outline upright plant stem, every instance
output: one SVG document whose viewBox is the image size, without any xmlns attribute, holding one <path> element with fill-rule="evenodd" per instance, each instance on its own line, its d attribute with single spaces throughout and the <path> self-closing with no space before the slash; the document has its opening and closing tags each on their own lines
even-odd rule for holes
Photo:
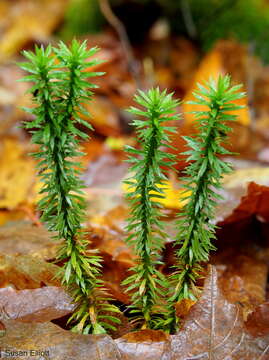
<svg viewBox="0 0 269 360">
<path fill-rule="evenodd" d="M 177 261 L 177 270 L 172 277 L 172 283 L 175 290 L 169 300 L 170 308 L 168 323 L 172 332 L 178 328 L 178 321 L 175 311 L 174 304 L 184 299 L 195 301 L 196 297 L 199 292 L 196 283 L 202 272 L 201 263 L 209 261 L 210 250 L 216 250 L 212 242 L 216 239 L 215 231 L 217 227 L 213 223 L 215 209 L 218 199 L 222 199 L 218 192 L 222 188 L 221 181 L 223 174 L 231 172 L 231 165 L 220 158 L 220 156 L 232 154 L 221 146 L 231 129 L 227 124 L 227 122 L 236 120 L 236 115 L 232 115 L 229 111 L 235 111 L 243 107 L 236 105 L 232 101 L 242 98 L 245 94 L 237 92 L 241 85 L 231 87 L 229 76 L 220 76 L 217 82 L 211 80 L 203 86 L 198 84 L 199 91 L 194 93 L 196 100 L 190 104 L 209 107 L 207 111 L 199 111 L 195 112 L 198 129 L 198 135 L 185 138 L 190 149 L 185 153 L 188 157 L 190 164 L 187 168 L 184 188 L 188 194 L 186 196 L 187 202 L 183 210 L 179 215 L 178 228 L 178 234 L 176 238 L 176 243 L 179 248 L 176 253 Z"/>
<path fill-rule="evenodd" d="M 69 49 L 63 42 L 59 42 L 59 47 L 53 49 L 49 46 L 46 50 L 36 47 L 35 53 L 25 51 L 24 55 L 31 62 L 19 64 L 22 68 L 32 74 L 21 80 L 33 81 L 32 93 L 35 94 L 35 108 L 25 110 L 35 115 L 35 119 L 25 124 L 26 128 L 32 128 L 32 141 L 40 146 L 40 150 L 33 155 L 38 159 L 39 174 L 43 182 L 42 198 L 39 202 L 39 208 L 42 212 L 41 218 L 50 231 L 56 232 L 56 238 L 63 241 L 57 260 L 64 261 L 63 272 L 61 269 L 62 282 L 71 292 L 78 307 L 69 320 L 75 325 L 72 330 L 85 333 L 103 333 L 108 328 L 115 328 L 110 324 L 119 320 L 105 313 L 113 311 L 117 312 L 116 308 L 108 303 L 103 288 L 103 283 L 100 278 L 101 258 L 95 253 L 88 250 L 89 243 L 86 238 L 86 234 L 82 227 L 82 223 L 85 219 L 85 211 L 86 205 L 82 190 L 83 184 L 80 179 L 81 164 L 73 159 L 83 154 L 78 151 L 78 138 L 87 139 L 88 135 L 79 130 L 76 125 L 81 124 L 88 129 L 92 129 L 91 125 L 81 118 L 81 113 L 89 115 L 83 107 L 80 102 L 88 101 L 92 95 L 90 88 L 95 86 L 84 79 L 93 76 L 101 75 L 101 73 L 87 72 L 87 68 L 98 63 L 98 60 L 88 61 L 89 58 L 97 52 L 96 48 L 88 50 L 86 42 L 80 43 L 74 39 Z"/>
<path fill-rule="evenodd" d="M 169 161 L 174 157 L 161 150 L 161 146 L 169 143 L 170 139 L 167 133 L 174 131 L 171 127 L 164 126 L 165 121 L 179 118 L 173 113 L 178 104 L 170 95 L 153 88 L 146 93 L 140 92 L 135 98 L 136 102 L 146 110 L 131 108 L 130 112 L 135 115 L 142 116 L 145 120 L 134 120 L 133 124 L 136 128 L 138 141 L 142 144 L 141 151 L 128 146 L 127 151 L 130 155 L 129 160 L 133 165 L 130 170 L 132 174 L 126 182 L 130 189 L 127 198 L 131 206 L 130 215 L 127 228 L 128 236 L 126 241 L 133 246 L 138 259 L 137 265 L 132 269 L 133 273 L 122 283 L 128 286 L 127 290 L 132 294 L 131 313 L 135 314 L 135 321 L 141 323 L 143 328 L 155 328 L 162 314 L 164 299 L 164 292 L 168 285 L 163 275 L 157 270 L 157 266 L 160 262 L 160 253 L 164 243 L 165 236 L 162 223 L 159 199 L 164 197 L 162 186 L 167 179 L 161 166 L 169 165 Z"/>
</svg>

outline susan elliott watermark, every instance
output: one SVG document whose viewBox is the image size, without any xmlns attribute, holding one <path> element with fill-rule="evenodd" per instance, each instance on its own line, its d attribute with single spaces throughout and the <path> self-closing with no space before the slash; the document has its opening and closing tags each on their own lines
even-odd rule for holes
<svg viewBox="0 0 269 360">
<path fill-rule="evenodd" d="M 28 358 L 34 357 L 38 357 L 39 360 L 45 360 L 49 358 L 50 354 L 49 350 L 32 349 L 24 350 L 19 350 L 0 348 L 0 359 L 18 359 L 21 357 L 30 357 Z M 0 333 L 0 337 L 4 337 L 6 333 L 6 330 L 4 325 L 1 321 L 2 320 L 7 320 L 11 319 L 10 313 L 9 315 L 4 306 L 0 306 Z"/>
<path fill-rule="evenodd" d="M 49 350 L 39 350 L 35 349 L 25 350 L 16 350 L 4 349 L 0 349 L 0 357 L 1 359 L 5 359 L 10 358 L 10 359 L 14 358 L 17 359 L 21 357 L 36 357 L 38 356 L 40 360 L 43 359 L 47 359 L 49 356 Z"/>
</svg>

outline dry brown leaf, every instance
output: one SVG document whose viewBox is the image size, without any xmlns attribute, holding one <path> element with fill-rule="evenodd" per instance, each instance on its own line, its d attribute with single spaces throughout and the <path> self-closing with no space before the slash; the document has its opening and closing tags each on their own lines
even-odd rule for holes
<svg viewBox="0 0 269 360">
<path fill-rule="evenodd" d="M 0 346 L 3 357 L 6 349 L 10 350 L 23 350 L 27 352 L 27 356 L 20 356 L 18 359 L 29 360 L 30 350 L 48 351 L 42 356 L 31 356 L 31 359 L 36 360 L 44 359 L 49 360 L 84 360 L 88 359 L 95 360 L 122 360 L 118 349 L 111 337 L 104 335 L 83 335 L 75 334 L 70 331 L 64 330 L 51 323 L 36 323 L 28 324 L 19 322 L 12 320 L 4 321 L 6 328 L 6 335 L 0 339 Z"/>
<path fill-rule="evenodd" d="M 269 360 L 269 336 L 253 336 L 245 330 L 241 312 L 239 306 L 229 303 L 223 296 L 218 285 L 218 275 L 215 267 L 210 267 L 205 283 L 203 294 L 199 300 L 192 308 L 179 334 L 169 336 L 161 331 L 146 330 L 130 333 L 114 341 L 107 335 L 76 335 L 64 330 L 50 323 L 36 324 L 26 324 L 10 320 L 2 320 L 7 330 L 5 335 L 0 340 L 0 347 L 12 350 L 29 350 L 34 348 L 48 351 L 48 359 L 58 360 L 67 359 L 87 359 L 90 353 L 91 360 L 192 360 L 196 359 L 205 360 Z"/>
<path fill-rule="evenodd" d="M 241 220 L 248 218 L 254 215 L 264 222 L 269 222 L 269 209 L 268 205 L 269 201 L 269 187 L 263 185 L 259 185 L 253 182 L 251 182 L 248 187 L 248 193 L 241 200 L 241 202 L 238 207 L 235 208 L 232 214 L 225 219 L 221 224 L 222 225 L 240 221 Z"/>
<path fill-rule="evenodd" d="M 55 257 L 59 244 L 55 242 L 52 238 L 52 234 L 50 233 L 42 226 L 37 227 L 25 222 L 15 222 L 17 223 L 12 223 L 12 225 L 0 227 L 0 253 L 8 255 L 30 255 L 41 259 L 48 260 L 55 258 Z"/>
<path fill-rule="evenodd" d="M 244 217 L 241 211 L 237 212 L 240 209 L 241 203 L 248 201 L 251 206 L 248 212 L 247 209 L 248 205 L 242 205 L 245 209 L 249 214 L 249 216 L 254 215 L 260 215 L 259 211 L 254 213 L 250 210 L 260 200 L 256 199 L 253 204 L 253 199 L 258 196 L 263 197 L 262 192 L 264 191 L 264 197 L 268 191 L 266 186 L 269 186 L 269 173 L 268 168 L 248 168 L 244 169 L 239 169 L 228 175 L 225 175 L 223 179 L 223 188 L 220 192 L 223 198 L 217 206 L 215 214 L 215 223 L 222 225 L 232 221 L 236 221 L 236 215 L 240 216 L 237 220 L 248 217 L 246 212 Z M 257 190 L 257 194 L 255 196 L 255 185 L 250 185 L 250 183 L 256 183 Z M 235 216 L 231 215 L 236 212 Z"/>
<path fill-rule="evenodd" d="M 249 315 L 245 324 L 250 333 L 254 336 L 260 336 L 269 335 L 269 303 L 268 301 L 264 303 L 257 306 L 255 310 Z"/>
<path fill-rule="evenodd" d="M 181 319 L 186 317 L 189 313 L 189 312 L 192 307 L 196 302 L 196 301 L 189 299 L 184 299 L 179 302 L 175 304 L 176 312 L 177 316 L 181 318 Z"/>
<path fill-rule="evenodd" d="M 10 128 L 14 125 L 16 121 L 21 121 L 21 118 L 25 116 L 25 114 L 22 109 L 19 108 L 22 106 L 28 106 L 30 101 L 29 100 L 30 96 L 25 95 L 25 93 L 29 88 L 29 83 L 23 82 L 17 82 L 17 80 L 21 78 L 25 75 L 23 71 L 17 65 L 8 63 L 0 65 L 0 131 L 1 137 L 8 132 Z"/>
<path fill-rule="evenodd" d="M 116 136 L 121 134 L 121 131 L 119 119 L 119 115 L 118 111 L 108 99 L 100 96 L 96 96 L 91 102 L 90 104 L 85 104 L 86 109 L 90 112 L 91 116 L 90 121 L 94 128 L 99 134 L 107 136 Z"/>
<path fill-rule="evenodd" d="M 16 256 L 4 255 L 0 255 L 0 287 L 5 287 L 11 285 L 17 289 L 31 289 L 38 288 L 44 285 L 60 286 L 60 280 L 55 278 L 56 273 L 59 271 L 59 267 L 53 264 L 47 263 L 44 261 L 29 255 L 20 255 Z"/>
<path fill-rule="evenodd" d="M 16 290 L 10 287 L 4 288 L 0 288 L 0 309 L 5 312 L 6 316 L 10 319 L 15 319 L 24 322 L 45 322 L 62 317 L 72 312 L 75 307 L 70 296 L 61 288 L 57 287 L 48 286 L 36 289 Z"/>
<path fill-rule="evenodd" d="M 222 273 L 219 280 L 219 284 L 227 300 L 233 303 L 239 303 L 242 307 L 244 319 L 246 319 L 249 313 L 251 313 L 256 307 L 264 302 L 266 297 L 266 287 L 268 271 L 268 266 L 263 262 L 255 259 L 255 256 L 251 257 L 246 255 L 234 255 L 228 259 L 229 263 L 225 265 L 226 269 Z"/>
<path fill-rule="evenodd" d="M 222 294 L 218 285 L 218 276 L 215 267 L 210 267 L 209 275 L 206 279 L 203 293 L 200 299 L 192 308 L 185 322 L 181 331 L 177 334 L 167 338 L 163 335 L 158 337 L 154 336 L 154 332 L 146 333 L 140 332 L 130 336 L 128 335 L 115 341 L 118 346 L 124 360 L 137 360 L 141 359 L 160 360 L 166 359 L 173 360 L 190 360 L 194 359 L 205 360 L 269 360 L 269 337 L 256 337 L 252 336 L 245 330 L 242 316 L 240 308 L 236 305 L 229 303 Z"/>
<path fill-rule="evenodd" d="M 146 330 L 142 330 L 132 333 L 128 334 L 119 339 L 115 340 L 116 343 L 120 351 L 122 360 L 163 360 L 167 360 L 178 359 L 173 355 L 171 347 L 170 337 L 161 331 Z"/>
<path fill-rule="evenodd" d="M 121 228 L 126 216 L 126 209 L 122 207 L 119 207 L 112 210 L 103 216 L 91 218 L 90 239 L 92 246 L 99 249 L 100 253 L 104 260 L 103 265 L 103 278 L 108 289 L 115 299 L 125 303 L 129 303 L 129 297 L 128 295 L 121 286 L 122 281 L 125 279 L 128 269 L 135 265 L 135 257 L 130 249 L 126 244 L 123 238 L 123 229 Z"/>
</svg>

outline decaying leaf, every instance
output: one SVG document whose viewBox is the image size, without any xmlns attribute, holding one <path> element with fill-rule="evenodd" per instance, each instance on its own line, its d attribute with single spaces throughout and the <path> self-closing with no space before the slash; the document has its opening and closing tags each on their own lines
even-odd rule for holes
<svg viewBox="0 0 269 360">
<path fill-rule="evenodd" d="M 266 263 L 255 258 L 255 254 L 251 257 L 243 254 L 230 256 L 225 265 L 220 265 L 226 267 L 219 279 L 219 285 L 223 292 L 227 300 L 228 300 L 232 303 L 240 304 L 242 308 L 244 319 L 245 321 L 247 317 L 256 307 L 266 301 L 266 287 L 268 271 L 268 267 Z"/>
<path fill-rule="evenodd" d="M 222 225 L 227 224 L 248 218 L 252 216 L 256 216 L 263 222 L 269 222 L 269 209 L 268 205 L 269 199 L 269 186 L 259 185 L 253 182 L 251 182 L 248 187 L 248 193 L 241 200 L 241 202 L 238 207 L 235 208 L 232 214 L 225 219 Z"/>
<path fill-rule="evenodd" d="M 6 333 L 4 337 L 0 338 L 0 347 L 2 350 L 2 356 L 4 356 L 4 350 L 14 351 L 22 350 L 26 351 L 26 355 L 18 357 L 20 359 L 29 360 L 30 351 L 34 349 L 37 351 L 47 351 L 42 355 L 31 356 L 31 359 L 36 360 L 46 359 L 47 360 L 84 360 L 88 359 L 93 360 L 122 360 L 118 349 L 111 337 L 104 335 L 79 335 L 63 329 L 51 323 L 35 323 L 27 324 L 12 320 L 4 321 L 6 328 Z"/>
<path fill-rule="evenodd" d="M 29 223 L 23 222 L 13 222 L 12 224 L 0 227 L 0 253 L 8 255 L 30 255 L 36 257 L 40 259 L 49 260 L 55 258 L 59 243 L 58 243 L 52 239 L 52 234 L 47 231 L 44 226 L 35 226 Z"/>
<path fill-rule="evenodd" d="M 245 324 L 249 332 L 254 336 L 260 336 L 269 335 L 269 303 L 268 301 L 264 303 L 257 306 L 255 310 L 250 314 L 249 315 Z"/>
<path fill-rule="evenodd" d="M 259 204 L 259 200 L 257 199 L 253 201 L 254 197 L 266 198 L 267 196 L 269 181 L 268 179 L 269 173 L 268 168 L 249 168 L 245 169 L 239 169 L 230 174 L 231 175 L 224 176 L 223 183 L 223 188 L 221 191 L 222 199 L 216 209 L 215 216 L 215 223 L 219 223 L 221 225 L 242 219 L 242 216 L 245 217 L 257 214 L 260 212 L 253 213 L 251 209 L 254 209 L 255 204 Z M 240 209 L 243 206 L 246 211 L 245 216 L 243 216 Z M 244 203 L 245 205 L 239 205 Z"/>
<path fill-rule="evenodd" d="M 227 302 L 218 285 L 218 276 L 216 268 L 211 266 L 205 282 L 204 290 L 198 302 L 193 306 L 182 327 L 178 334 L 170 336 L 160 331 L 144 330 L 128 334 L 114 341 L 107 335 L 76 335 L 62 329 L 51 323 L 38 324 L 33 322 L 27 324 L 12 320 L 3 320 L 6 330 L 5 336 L 0 339 L 0 346 L 10 350 L 16 350 L 20 349 L 27 350 L 34 348 L 48 351 L 47 358 L 55 360 L 59 359 L 86 359 L 90 356 L 91 360 L 193 360 L 197 359 L 206 360 L 269 360 L 269 336 L 252 336 L 244 327 L 240 306 Z"/>
<path fill-rule="evenodd" d="M 4 288 L 0 288 L 0 309 L 5 312 L 6 316 L 10 319 L 15 319 L 24 322 L 45 322 L 59 318 L 72 312 L 75 307 L 70 296 L 60 287 L 46 286 L 44 287 L 35 289 L 15 290 L 10 287 Z"/>
<path fill-rule="evenodd" d="M 42 259 L 47 260 L 54 259 L 59 245 L 52 239 L 52 235 L 42 226 L 35 226 L 28 223 L 22 222 L 14 222 L 10 225 L 0 227 L 0 253 L 8 255 L 30 255 Z"/>
<path fill-rule="evenodd" d="M 139 359 L 148 360 L 168 360 L 177 359 L 172 352 L 171 346 L 170 337 L 161 331 L 146 330 L 143 330 L 128 334 L 119 339 L 115 341 L 120 351 L 122 360 L 141 360 Z"/>
<path fill-rule="evenodd" d="M 179 354 L 177 360 L 197 359 L 206 360 L 206 359 L 213 360 L 227 359 L 232 360 L 252 360 L 254 359 L 265 360 L 269 359 L 269 337 L 263 337 L 257 338 L 252 336 L 244 330 L 242 314 L 239 306 L 229 303 L 224 297 L 219 288 L 217 271 L 214 267 L 210 267 L 209 274 L 205 282 L 203 293 L 198 303 L 195 304 L 191 310 L 187 319 L 178 335 L 173 336 L 172 345 L 172 351 L 177 350 Z"/>
<path fill-rule="evenodd" d="M 44 261 L 29 255 L 22 255 L 14 256 L 0 254 L 0 287 L 5 287 L 11 285 L 18 289 L 32 289 L 41 287 L 43 285 L 60 286 L 60 280 L 54 277 L 59 270 L 59 267 L 53 264 L 47 263 Z"/>
</svg>

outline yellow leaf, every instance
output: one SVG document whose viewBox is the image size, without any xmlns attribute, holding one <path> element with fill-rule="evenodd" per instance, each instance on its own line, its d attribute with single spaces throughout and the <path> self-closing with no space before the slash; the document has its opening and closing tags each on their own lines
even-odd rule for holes
<svg viewBox="0 0 269 360">
<path fill-rule="evenodd" d="M 158 187 L 164 191 L 164 198 L 162 199 L 158 199 L 158 200 L 165 208 L 172 209 L 180 209 L 185 205 L 186 201 L 185 197 L 190 195 L 190 192 L 183 192 L 186 190 L 180 189 L 176 189 L 173 185 L 171 181 L 165 181 L 164 184 L 160 185 Z M 123 191 L 126 192 L 130 192 L 131 190 L 130 186 L 123 184 Z M 154 194 L 157 192 L 151 191 L 150 194 Z"/>
<path fill-rule="evenodd" d="M 31 199 L 33 202 L 36 198 L 35 177 L 35 163 L 27 154 L 21 144 L 14 139 L 10 138 L 4 138 L 0 147 L 0 208 L 8 209 L 11 210 Z"/>
<path fill-rule="evenodd" d="M 68 2 L 64 0 L 29 0 L 19 1 L 1 0 L 0 9 L 0 18 L 5 20 L 1 35 L 0 44 L 0 56 L 1 60 L 5 59 L 13 55 L 23 48 L 23 46 L 32 40 L 43 40 L 47 38 L 63 18 L 65 7 Z"/>
</svg>

